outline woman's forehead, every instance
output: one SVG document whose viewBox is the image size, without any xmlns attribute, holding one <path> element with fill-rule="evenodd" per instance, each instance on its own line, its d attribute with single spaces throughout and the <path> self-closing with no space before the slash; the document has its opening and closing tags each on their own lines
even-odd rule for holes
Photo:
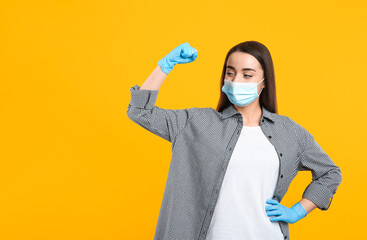
<svg viewBox="0 0 367 240">
<path fill-rule="evenodd" d="M 234 68 L 236 69 L 234 70 L 241 70 L 244 68 L 248 68 L 255 69 L 255 70 L 260 68 L 260 64 L 257 60 L 256 58 L 249 54 L 240 52 L 236 52 L 234 53 L 233 53 L 229 56 L 226 67 L 230 66 Z"/>
</svg>

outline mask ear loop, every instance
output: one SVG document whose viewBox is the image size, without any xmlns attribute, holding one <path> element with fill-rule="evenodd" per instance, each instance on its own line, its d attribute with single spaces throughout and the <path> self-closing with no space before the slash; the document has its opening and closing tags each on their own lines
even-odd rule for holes
<svg viewBox="0 0 367 240">
<path fill-rule="evenodd" d="M 258 85 L 266 78 L 264 78 L 256 85 Z"/>
<path fill-rule="evenodd" d="M 264 88 L 263 87 L 258 95 L 259 97 L 261 93 Z M 261 83 L 265 78 L 263 78 L 257 85 Z"/>
<path fill-rule="evenodd" d="M 263 87 L 258 95 L 259 97 L 261 93 L 264 88 Z"/>
</svg>

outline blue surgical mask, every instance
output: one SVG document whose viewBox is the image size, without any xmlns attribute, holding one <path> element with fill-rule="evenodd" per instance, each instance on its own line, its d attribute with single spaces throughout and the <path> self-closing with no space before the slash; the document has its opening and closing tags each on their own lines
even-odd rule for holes
<svg viewBox="0 0 367 240">
<path fill-rule="evenodd" d="M 261 93 L 263 89 L 263 87 L 258 95 L 257 90 L 257 86 L 266 78 L 263 78 L 259 83 L 235 82 L 230 81 L 226 79 L 224 79 L 224 84 L 222 88 L 222 90 L 227 96 L 230 102 L 231 102 L 236 105 L 241 106 L 245 106 L 249 104 L 255 100 Z"/>
</svg>

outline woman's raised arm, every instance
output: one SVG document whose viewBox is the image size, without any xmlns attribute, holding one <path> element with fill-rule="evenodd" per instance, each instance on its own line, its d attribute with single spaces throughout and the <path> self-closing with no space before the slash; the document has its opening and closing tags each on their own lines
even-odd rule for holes
<svg viewBox="0 0 367 240">
<path fill-rule="evenodd" d="M 195 60 L 197 56 L 197 51 L 186 43 L 180 45 L 158 62 L 158 65 L 147 79 L 142 85 L 143 86 L 136 85 L 130 88 L 131 98 L 127 111 L 127 115 L 131 120 L 147 130 L 173 143 L 173 141 L 180 130 L 184 128 L 195 112 L 196 108 L 178 109 L 174 110 L 158 108 L 155 104 L 159 90 L 165 79 L 168 73 L 172 70 L 173 66 L 179 63 L 187 63 Z"/>
</svg>

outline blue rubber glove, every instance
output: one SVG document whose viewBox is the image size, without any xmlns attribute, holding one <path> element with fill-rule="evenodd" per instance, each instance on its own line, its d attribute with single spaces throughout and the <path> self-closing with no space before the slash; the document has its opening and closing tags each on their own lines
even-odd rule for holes
<svg viewBox="0 0 367 240">
<path fill-rule="evenodd" d="M 185 42 L 186 43 L 181 44 L 174 49 L 157 63 L 160 65 L 163 72 L 167 74 L 171 71 L 176 64 L 180 64 L 192 62 L 192 61 L 196 60 L 197 56 L 197 50 L 189 45 L 189 43 Z"/>
<path fill-rule="evenodd" d="M 283 221 L 289 223 L 294 223 L 303 218 L 307 215 L 307 212 L 302 205 L 298 202 L 295 204 L 290 208 L 286 207 L 281 204 L 276 200 L 272 199 L 267 199 L 266 203 L 270 204 L 271 205 L 266 205 L 265 208 L 267 216 L 278 216 L 276 217 L 270 218 L 270 221 Z"/>
</svg>

